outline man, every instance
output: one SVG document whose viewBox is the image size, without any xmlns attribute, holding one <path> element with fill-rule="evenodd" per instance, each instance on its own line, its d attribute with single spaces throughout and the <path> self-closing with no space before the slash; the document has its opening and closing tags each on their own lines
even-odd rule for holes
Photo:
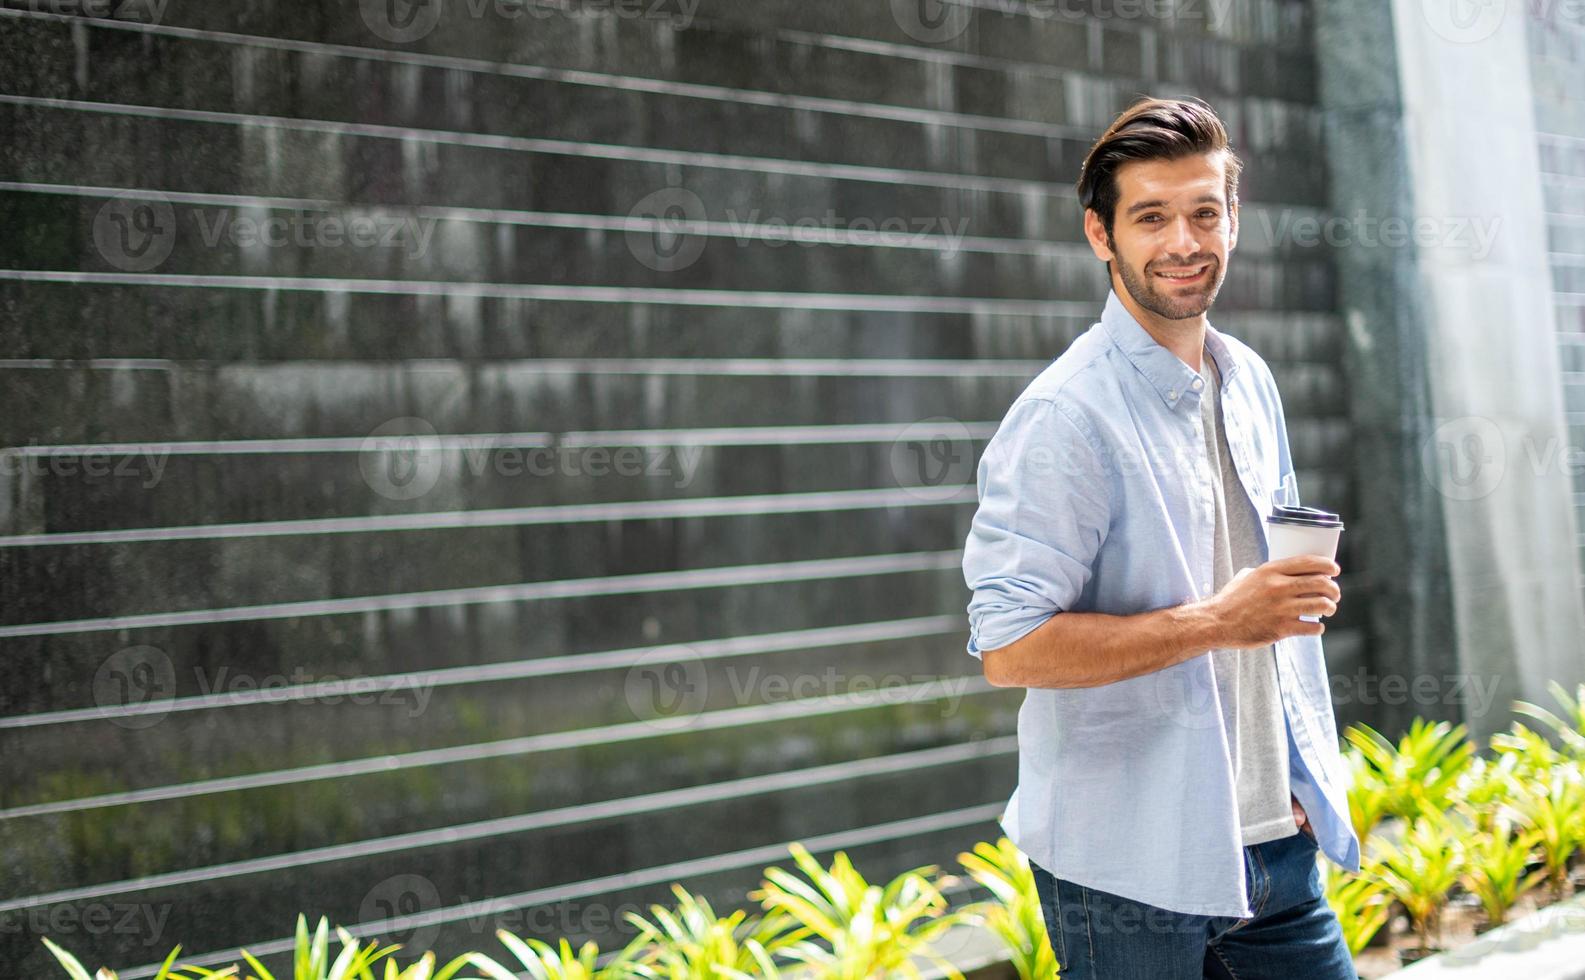
<svg viewBox="0 0 1585 980">
<path fill-rule="evenodd" d="M 1012 404 L 978 464 L 979 502 L 962 560 L 971 591 L 969 648 L 993 685 L 1029 688 L 1019 716 L 1019 782 L 1001 823 L 1032 864 L 1063 980 L 1178 980 L 1188 978 L 1355 980 L 1338 922 L 1322 897 L 1317 851 L 1351 871 L 1359 870 L 1359 842 L 1351 829 L 1319 623 L 1299 618 L 1334 614 L 1340 599 L 1335 561 L 1314 555 L 1269 562 L 1264 519 L 1274 504 L 1299 504 L 1281 401 L 1272 374 L 1260 355 L 1207 320 L 1237 240 L 1239 161 L 1215 112 L 1198 100 L 1143 99 L 1121 114 L 1089 152 L 1077 185 L 1088 243 L 1107 268 L 1112 288 L 1100 319 L 1037 377 Z"/>
</svg>

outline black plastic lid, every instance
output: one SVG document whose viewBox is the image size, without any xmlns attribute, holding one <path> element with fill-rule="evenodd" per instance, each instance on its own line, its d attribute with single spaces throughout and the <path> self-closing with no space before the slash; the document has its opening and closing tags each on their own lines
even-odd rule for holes
<svg viewBox="0 0 1585 980">
<path fill-rule="evenodd" d="M 1340 515 L 1312 507 L 1274 505 L 1269 521 L 1273 523 L 1326 528 L 1338 528 L 1343 526 Z"/>
</svg>

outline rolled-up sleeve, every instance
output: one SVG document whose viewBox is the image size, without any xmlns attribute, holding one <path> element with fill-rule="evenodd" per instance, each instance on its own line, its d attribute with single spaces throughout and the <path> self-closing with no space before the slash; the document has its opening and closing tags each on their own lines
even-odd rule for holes
<svg viewBox="0 0 1585 980">
<path fill-rule="evenodd" d="M 1091 577 L 1093 562 L 1105 538 L 1110 519 L 1109 481 L 1094 443 L 1062 404 L 1047 399 L 1028 398 L 1016 401 L 986 447 L 977 468 L 978 505 L 964 549 L 963 572 L 972 595 L 968 607 L 969 629 L 968 653 L 976 657 L 1019 639 L 1055 614 L 1071 609 Z"/>
</svg>

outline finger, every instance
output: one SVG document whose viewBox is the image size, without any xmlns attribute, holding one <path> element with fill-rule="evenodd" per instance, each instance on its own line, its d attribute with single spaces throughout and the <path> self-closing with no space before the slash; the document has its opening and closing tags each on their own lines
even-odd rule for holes
<svg viewBox="0 0 1585 980">
<path fill-rule="evenodd" d="M 1330 593 L 1330 591 L 1305 591 L 1307 592 L 1294 597 L 1305 603 L 1313 603 L 1318 599 L 1324 599 L 1335 606 L 1342 600 L 1342 596 L 1337 593 Z"/>
<path fill-rule="evenodd" d="M 1340 575 L 1340 568 L 1334 560 L 1318 555 L 1296 555 L 1274 561 L 1270 563 L 1275 570 L 1291 575 L 1318 574 L 1328 576 Z"/>
<path fill-rule="evenodd" d="M 1337 603 L 1326 597 L 1321 596 L 1306 599 L 1300 613 L 1306 615 L 1333 616 L 1337 610 Z"/>
<path fill-rule="evenodd" d="M 1287 619 L 1281 628 L 1282 636 L 1318 636 L 1325 632 L 1324 621 L 1314 622 L 1300 618 L 1300 615 L 1317 615 L 1317 610 L 1295 607 L 1291 617 Z"/>
<path fill-rule="evenodd" d="M 1282 606 L 1285 615 L 1293 617 L 1322 615 L 1327 616 L 1335 614 L 1338 605 L 1330 598 L 1323 596 L 1296 597 Z"/>
<path fill-rule="evenodd" d="M 1306 576 L 1294 577 L 1289 584 L 1298 595 L 1325 595 L 1339 601 L 1341 597 L 1341 589 L 1334 580 L 1325 576 L 1312 575 Z"/>
</svg>

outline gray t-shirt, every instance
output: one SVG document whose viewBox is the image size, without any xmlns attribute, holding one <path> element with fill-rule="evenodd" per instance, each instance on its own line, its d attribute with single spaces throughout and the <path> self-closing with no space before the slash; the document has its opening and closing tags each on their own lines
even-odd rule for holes
<svg viewBox="0 0 1585 980">
<path fill-rule="evenodd" d="M 1298 831 L 1290 801 L 1288 743 L 1285 717 L 1279 691 L 1274 647 L 1211 650 L 1215 679 L 1235 777 L 1243 845 L 1249 845 L 1285 837 Z M 1220 397 L 1220 376 L 1209 348 L 1202 352 L 1204 388 L 1200 404 L 1209 460 L 1220 460 L 1211 466 L 1215 512 L 1214 587 L 1220 591 L 1239 569 L 1261 565 L 1259 516 L 1242 487 L 1223 430 Z"/>
</svg>

